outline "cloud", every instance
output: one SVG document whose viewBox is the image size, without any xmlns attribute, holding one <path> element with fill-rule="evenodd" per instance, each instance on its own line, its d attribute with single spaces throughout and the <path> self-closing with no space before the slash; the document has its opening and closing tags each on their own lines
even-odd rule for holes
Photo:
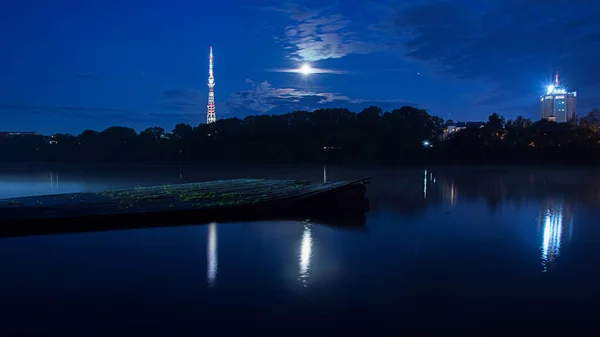
<svg viewBox="0 0 600 337">
<path fill-rule="evenodd" d="M 267 81 L 257 83 L 249 79 L 245 80 L 253 87 L 249 90 L 236 92 L 231 95 L 227 104 L 232 111 L 240 115 L 245 115 L 259 113 L 284 113 L 296 110 L 304 110 L 311 111 L 317 108 L 338 107 L 362 105 L 366 106 L 371 105 L 391 104 L 400 105 L 418 105 L 405 100 L 382 100 L 352 99 L 347 96 L 336 93 L 328 92 L 318 92 L 288 87 L 289 88 L 278 88 L 273 86 Z"/>
<path fill-rule="evenodd" d="M 299 61 L 314 61 L 340 58 L 352 53 L 359 54 L 366 54 L 383 49 L 382 45 L 374 42 L 358 33 L 358 28 L 362 25 L 353 26 L 353 21 L 339 14 L 331 13 L 321 9 L 311 9 L 292 4 L 288 4 L 282 8 L 265 8 L 267 9 L 287 14 L 293 22 L 284 28 L 284 37 L 279 40 L 285 48 L 291 50 L 291 57 Z"/>
<path fill-rule="evenodd" d="M 191 114 L 172 112 L 167 113 L 157 112 L 140 112 L 126 109 L 114 108 L 104 108 L 73 106 L 51 105 L 38 105 L 5 103 L 0 103 L 0 111 L 40 115 L 47 117 L 59 117 L 75 119 L 85 119 L 105 121 L 112 120 L 128 123 L 151 122 L 158 119 L 172 119 L 185 118 Z"/>
<path fill-rule="evenodd" d="M 207 93 L 203 91 L 195 89 L 186 89 L 180 89 L 170 90 L 163 92 L 161 108 L 164 110 L 180 113 L 189 114 L 196 114 L 206 111 L 207 99 Z"/>
<path fill-rule="evenodd" d="M 600 50 L 600 3 L 589 1 L 543 0 L 496 0 L 487 2 L 475 1 L 432 1 L 404 6 L 397 5 L 391 12 L 389 23 L 377 26 L 387 32 L 390 43 L 401 46 L 402 53 L 405 57 L 425 63 L 438 72 L 457 79 L 479 80 L 489 84 L 495 89 L 480 104 L 499 104 L 519 97 L 536 95 L 542 92 L 556 69 L 562 74 L 563 83 L 576 90 L 600 84 L 600 64 L 597 60 Z"/>
<path fill-rule="evenodd" d="M 249 79 L 245 80 L 253 87 L 249 90 L 234 92 L 230 97 L 227 105 L 233 109 L 238 109 L 242 108 L 261 113 L 266 113 L 278 107 L 284 106 L 293 109 L 304 108 L 309 101 L 316 104 L 322 101 L 331 101 L 335 99 L 335 95 L 328 93 L 318 93 L 300 90 L 293 88 L 275 88 L 267 81 L 258 84 Z M 347 97 L 339 97 L 342 99 L 347 99 Z"/>
<path fill-rule="evenodd" d="M 126 116 L 137 115 L 137 113 L 130 110 L 114 108 L 98 108 L 74 106 L 46 105 L 12 104 L 14 103 L 0 103 L 0 110 L 47 115 L 52 115 L 56 114 L 67 117 L 80 118 L 95 118 L 100 119 L 112 116 Z"/>
<path fill-rule="evenodd" d="M 311 67 L 310 70 L 310 74 L 350 74 L 350 71 L 332 69 L 320 68 L 315 68 Z M 281 68 L 279 69 L 269 69 L 268 71 L 274 72 L 289 73 L 298 73 L 302 74 L 303 70 L 300 68 Z"/>
</svg>

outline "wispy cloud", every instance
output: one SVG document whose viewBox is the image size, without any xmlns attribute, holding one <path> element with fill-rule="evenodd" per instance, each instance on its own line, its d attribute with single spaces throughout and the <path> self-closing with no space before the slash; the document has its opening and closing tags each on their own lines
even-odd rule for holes
<svg viewBox="0 0 600 337">
<path fill-rule="evenodd" d="M 354 22 L 339 14 L 328 12 L 322 9 L 311 9 L 292 4 L 288 4 L 282 8 L 266 8 L 276 11 L 288 14 L 293 23 L 284 28 L 284 37 L 279 40 L 285 47 L 291 51 L 291 57 L 299 61 L 314 61 L 340 58 L 352 53 L 359 54 L 366 54 L 383 49 L 382 45 L 371 42 L 352 28 Z"/>
<path fill-rule="evenodd" d="M 137 113 L 131 110 L 115 108 L 98 108 L 92 107 L 72 106 L 50 105 L 34 105 L 24 104 L 4 103 L 0 103 L 0 110 L 38 114 L 51 115 L 57 114 L 61 116 L 80 118 L 102 119 L 111 116 L 126 116 L 137 115 Z"/>
<path fill-rule="evenodd" d="M 168 118 L 175 121 L 179 118 L 188 116 L 190 114 L 173 112 L 166 113 L 158 112 L 142 112 L 126 109 L 77 106 L 51 105 L 37 105 L 9 103 L 0 103 L 0 112 L 22 113 L 26 114 L 41 115 L 50 118 L 54 117 L 80 119 L 103 120 L 101 121 L 112 120 L 116 120 L 128 123 L 150 122 L 154 120 Z"/>
<path fill-rule="evenodd" d="M 268 81 L 264 81 L 258 84 L 251 80 L 247 79 L 246 82 L 253 86 L 250 90 L 234 92 L 230 97 L 227 104 L 233 109 L 240 108 L 248 109 L 255 112 L 266 113 L 278 107 L 284 106 L 293 109 L 309 106 L 312 104 L 321 104 L 338 100 L 349 100 L 349 97 L 336 95 L 332 93 L 320 93 L 301 90 L 294 88 L 277 88 L 272 86 Z"/>
<path fill-rule="evenodd" d="M 596 60 L 600 46 L 600 3 L 589 1 L 543 0 L 496 0 L 484 2 L 470 0 L 461 2 L 439 1 L 417 2 L 398 6 L 390 10 L 390 22 L 379 26 L 389 39 L 400 46 L 404 57 L 425 63 L 439 73 L 458 79 L 483 81 L 494 88 L 486 99 L 480 101 L 485 104 L 498 104 L 523 96 L 535 96 L 541 92 L 556 69 L 563 74 L 563 80 L 570 88 L 579 90 L 600 84 L 600 63 Z"/>
<path fill-rule="evenodd" d="M 350 74 L 350 72 L 348 71 L 332 69 L 320 68 L 312 68 L 311 66 L 310 70 L 310 74 Z M 302 69 L 296 68 L 282 68 L 278 69 L 269 69 L 267 70 L 273 72 L 290 73 L 303 73 Z"/>
<path fill-rule="evenodd" d="M 251 85 L 251 89 L 244 91 L 239 91 L 232 94 L 228 101 L 228 106 L 235 112 L 242 112 L 238 114 L 261 113 L 283 113 L 295 110 L 314 110 L 315 108 L 336 107 L 352 105 L 374 105 L 385 104 L 408 105 L 419 105 L 405 100 L 383 100 L 353 99 L 349 97 L 338 93 L 326 92 L 319 92 L 294 88 L 290 87 L 282 88 L 275 87 L 267 81 L 257 83 L 249 79 L 245 81 Z"/>
<path fill-rule="evenodd" d="M 185 89 L 178 89 L 165 91 L 163 94 L 161 108 L 164 110 L 182 113 L 188 113 L 197 114 L 206 110 L 207 98 L 206 92 L 195 89 L 183 88 Z"/>
</svg>

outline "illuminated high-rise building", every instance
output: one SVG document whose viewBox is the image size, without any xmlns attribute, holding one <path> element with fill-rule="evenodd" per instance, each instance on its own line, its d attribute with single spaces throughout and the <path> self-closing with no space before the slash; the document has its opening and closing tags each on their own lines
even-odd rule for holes
<svg viewBox="0 0 600 337">
<path fill-rule="evenodd" d="M 555 84 L 548 86 L 547 94 L 540 96 L 540 119 L 547 119 L 558 122 L 565 122 L 576 117 L 576 100 L 577 92 L 568 92 L 566 88 L 559 86 L 558 73 L 557 72 L 555 79 Z"/>
<path fill-rule="evenodd" d="M 214 97 L 214 89 L 215 83 L 213 73 L 213 59 L 212 46 L 210 47 L 209 62 L 209 72 L 208 83 L 209 91 L 208 95 L 207 116 L 207 125 L 216 121 L 216 115 Z"/>
</svg>

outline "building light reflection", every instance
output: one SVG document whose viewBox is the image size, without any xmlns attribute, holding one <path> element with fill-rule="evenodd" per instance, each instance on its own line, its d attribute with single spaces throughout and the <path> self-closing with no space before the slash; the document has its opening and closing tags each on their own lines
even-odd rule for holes
<svg viewBox="0 0 600 337">
<path fill-rule="evenodd" d="M 207 246 L 207 279 L 209 287 L 216 285 L 216 280 L 218 269 L 217 244 L 217 225 L 214 221 L 208 225 Z"/>
<path fill-rule="evenodd" d="M 445 180 L 441 180 L 442 188 L 442 192 L 443 200 L 448 203 L 449 203 L 451 207 L 455 205 L 458 193 L 457 188 L 453 180 L 449 182 Z"/>
<path fill-rule="evenodd" d="M 311 230 L 311 223 L 305 223 L 300 247 L 299 258 L 299 275 L 302 282 L 305 287 L 307 286 L 312 255 L 312 251 L 313 241 Z"/>
<path fill-rule="evenodd" d="M 548 265 L 552 265 L 555 263 L 555 259 L 559 256 L 561 243 L 562 229 L 562 213 L 557 207 L 553 210 L 547 209 L 544 219 L 544 225 L 542 243 L 542 264 L 544 273 L 548 270 Z"/>
<path fill-rule="evenodd" d="M 572 217 L 569 208 L 565 206 L 564 201 L 559 201 L 549 200 L 543 208 L 539 218 L 541 230 L 541 242 L 540 247 L 541 253 L 542 271 L 547 272 L 554 266 L 561 252 L 561 249 L 564 245 L 563 238 L 564 227 L 567 226 L 569 234 L 567 238 L 569 242 L 572 234 Z"/>
</svg>

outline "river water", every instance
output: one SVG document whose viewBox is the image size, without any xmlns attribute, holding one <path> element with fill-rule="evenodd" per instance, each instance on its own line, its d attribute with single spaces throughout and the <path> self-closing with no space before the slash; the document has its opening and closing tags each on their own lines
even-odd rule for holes
<svg viewBox="0 0 600 337">
<path fill-rule="evenodd" d="M 283 221 L 197 224 L 189 226 L 6 238 L 0 239 L 0 336 L 24 334 L 67 336 L 223 336 L 245 335 L 268 336 L 362 336 L 441 333 L 456 329 L 488 334 L 523 332 L 534 334 L 584 331 L 594 329 L 600 295 L 600 223 L 599 219 L 600 171 L 589 168 L 409 168 L 296 166 L 244 167 L 129 167 L 112 167 L 43 169 L 28 167 L 0 168 L 0 198 L 41 194 L 74 192 L 242 177 L 327 181 L 372 177 L 368 190 L 370 207 L 364 227 L 347 228 L 304 221 Z"/>
</svg>

